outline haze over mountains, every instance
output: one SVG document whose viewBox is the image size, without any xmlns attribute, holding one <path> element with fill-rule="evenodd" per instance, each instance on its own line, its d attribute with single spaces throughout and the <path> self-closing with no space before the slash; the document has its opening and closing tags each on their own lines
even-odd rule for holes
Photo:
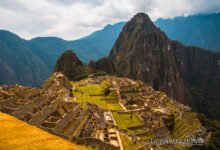
<svg viewBox="0 0 220 150">
<path fill-rule="evenodd" d="M 163 31 L 156 27 L 147 15 L 143 13 L 139 13 L 132 18 L 129 22 L 127 22 L 115 43 L 107 58 L 102 58 L 95 62 L 90 62 L 88 66 L 84 66 L 73 52 L 67 51 L 59 58 L 56 64 L 55 71 L 64 73 L 70 80 L 76 80 L 91 71 L 95 73 L 98 71 L 103 71 L 116 76 L 127 77 L 134 80 L 140 80 L 152 86 L 156 90 L 166 92 L 168 96 L 172 97 L 180 102 L 191 106 L 195 111 L 206 114 L 209 117 L 216 119 L 220 119 L 220 114 L 218 110 L 220 106 L 219 98 L 220 84 L 220 53 L 213 52 L 197 47 L 189 46 L 185 46 L 178 42 L 170 40 Z"/>
<path fill-rule="evenodd" d="M 153 23 L 157 26 L 167 34 L 167 36 L 173 40 L 177 40 L 181 42 L 185 45 L 190 45 L 197 46 L 203 48 L 212 50 L 220 53 L 220 13 L 215 13 L 217 14 L 196 15 L 185 17 L 177 17 L 173 19 L 159 19 Z"/>
<path fill-rule="evenodd" d="M 137 149 L 188 149 L 219 150 L 220 114 L 219 110 L 220 104 L 220 53 L 193 46 L 185 46 L 179 42 L 170 39 L 160 28 L 156 27 L 147 14 L 138 13 L 125 24 L 108 55 L 95 61 L 90 61 L 86 66 L 73 50 L 67 50 L 57 59 L 53 74 L 39 88 L 27 87 L 16 85 L 0 85 L 0 111 L 11 115 L 23 121 L 64 139 L 90 148 L 118 150 Z M 44 70 L 53 67 L 52 63 L 58 53 L 62 53 L 62 49 L 54 53 L 52 48 L 70 49 L 74 41 L 67 41 L 57 38 L 38 38 L 28 41 L 22 39 L 4 30 L 1 40 L 4 57 L 4 62 L 17 66 L 20 77 L 28 77 L 29 82 L 33 80 L 28 71 L 35 70 L 37 74 L 42 71 L 39 66 L 44 64 Z M 2 138 L 9 136 L 18 143 L 29 139 L 25 136 L 18 137 L 2 132 Z M 105 40 L 101 31 L 79 40 L 97 39 Z M 87 58 L 92 58 L 101 52 L 85 51 L 78 52 Z M 19 148 L 21 144 L 15 145 L 12 140 L 7 140 L 6 145 L 0 146 L 7 149 L 12 146 Z M 189 140 L 200 140 L 200 142 L 191 142 L 187 144 L 179 143 L 174 144 L 172 139 L 185 142 Z M 159 139 L 169 139 L 169 143 L 151 142 Z M 3 71 L 16 74 L 6 64 Z M 1 127 L 5 131 L 10 130 L 8 124 Z M 210 118 L 219 120 L 212 121 L 206 118 L 205 115 Z M 87 41 L 83 47 L 89 45 Z M 51 64 L 45 65 L 49 60 Z M 111 29 L 106 33 L 112 33 Z M 18 51 L 13 51 L 16 47 Z M 30 147 L 32 145 L 24 145 Z"/>
<path fill-rule="evenodd" d="M 25 40 L 14 34 L 8 31 L 0 30 L 0 81 L 5 84 L 19 84 L 29 86 L 40 86 L 49 76 L 52 72 L 55 65 L 56 61 L 61 54 L 68 49 L 73 49 L 74 51 L 84 63 L 88 63 L 91 60 L 96 60 L 99 58 L 106 56 L 109 52 L 124 24 L 125 23 L 118 23 L 114 25 L 107 25 L 103 30 L 97 31 L 90 35 L 84 38 L 78 40 L 70 41 L 66 41 L 60 38 L 54 37 L 40 37 L 29 40 Z"/>
<path fill-rule="evenodd" d="M 103 30 L 97 31 L 86 37 L 72 41 L 66 41 L 60 38 L 54 37 L 39 37 L 29 40 L 25 40 L 10 32 L 2 30 L 0 32 L 0 82 L 7 84 L 19 84 L 29 86 L 38 86 L 46 80 L 52 72 L 56 61 L 61 54 L 68 49 L 73 49 L 79 58 L 85 63 L 87 63 L 91 60 L 96 60 L 102 57 L 107 56 L 123 27 L 126 22 L 122 22 L 112 25 L 107 25 Z M 219 43 L 220 29 L 220 13 L 215 14 L 203 15 L 198 15 L 186 17 L 178 17 L 174 19 L 159 19 L 154 23 L 159 27 L 173 40 L 178 40 L 184 44 L 197 46 L 215 51 L 219 51 L 220 49 Z"/>
</svg>

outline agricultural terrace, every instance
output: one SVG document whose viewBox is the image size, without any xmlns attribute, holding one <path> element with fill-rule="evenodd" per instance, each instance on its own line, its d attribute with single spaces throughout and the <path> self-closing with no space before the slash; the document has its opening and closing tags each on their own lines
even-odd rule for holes
<svg viewBox="0 0 220 150">
<path fill-rule="evenodd" d="M 80 103 L 83 107 L 86 107 L 85 103 L 86 101 L 97 105 L 103 108 L 103 109 L 118 110 L 123 110 L 119 102 L 117 94 L 115 90 L 110 90 L 107 96 L 105 93 L 106 89 L 108 88 L 108 84 L 106 80 L 103 81 L 98 84 L 91 83 L 87 83 L 87 79 L 86 81 L 85 79 L 78 82 L 72 82 L 72 83 L 75 88 L 73 91 L 73 97 L 77 98 L 76 99 L 76 102 Z"/>
<path fill-rule="evenodd" d="M 122 142 L 122 143 L 124 150 L 134 150 L 140 148 L 142 145 L 139 143 L 138 142 L 135 144 L 127 137 L 122 134 L 120 134 L 120 135 Z"/>
<path fill-rule="evenodd" d="M 128 131 L 128 133 L 133 134 L 134 134 L 138 137 L 144 140 L 150 139 L 155 137 L 154 136 L 150 131 L 149 133 L 149 129 L 145 129 L 144 126 L 144 124 L 140 121 L 136 115 L 137 114 L 131 113 L 126 113 L 116 112 L 112 112 L 112 114 L 114 118 L 119 129 L 119 130 Z M 132 122 L 130 117 L 132 114 Z"/>
<path fill-rule="evenodd" d="M 125 89 L 120 89 L 120 94 L 123 95 L 141 95 L 141 93 L 142 89 L 137 89 L 123 88 Z"/>
<path fill-rule="evenodd" d="M 119 129 L 126 130 L 129 128 L 140 126 L 143 126 L 143 123 L 137 118 L 136 114 L 130 113 L 124 113 L 116 112 L 112 112 L 112 114 L 114 118 Z M 130 116 L 132 116 L 132 121 L 130 117 Z"/>
</svg>

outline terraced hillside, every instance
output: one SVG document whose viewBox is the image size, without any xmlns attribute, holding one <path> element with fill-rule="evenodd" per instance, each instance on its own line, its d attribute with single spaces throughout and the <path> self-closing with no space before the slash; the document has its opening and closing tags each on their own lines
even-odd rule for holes
<svg viewBox="0 0 220 150">
<path fill-rule="evenodd" d="M 135 81 L 125 78 L 121 78 L 110 76 L 89 77 L 80 81 L 69 81 L 62 73 L 55 73 L 39 88 L 24 87 L 16 85 L 5 85 L 0 88 L 0 111 L 8 114 L 48 132 L 63 138 L 73 143 L 84 146 L 90 149 L 110 149 L 112 150 L 149 149 L 153 147 L 157 149 L 163 148 L 170 149 L 174 148 L 187 149 L 192 145 L 168 144 L 158 144 L 150 143 L 151 139 L 172 138 L 184 139 L 187 138 L 205 138 L 208 134 L 197 118 L 197 113 L 191 112 L 191 108 L 183 105 L 168 97 L 163 92 L 155 91 L 148 85 L 140 81 Z"/>
<path fill-rule="evenodd" d="M 113 89 L 108 89 L 108 84 L 106 80 L 101 81 L 99 84 L 96 84 L 88 79 L 87 79 L 76 82 L 72 82 L 72 83 L 74 87 L 73 94 L 75 98 L 76 102 L 81 103 L 89 102 L 97 105 L 105 109 L 116 110 L 123 110 L 120 104 L 119 103 L 118 97 L 115 90 Z M 109 92 L 107 95 L 106 92 Z M 83 106 L 85 106 L 84 104 Z"/>
<path fill-rule="evenodd" d="M 159 138 L 176 138 L 181 139 L 201 136 L 205 137 L 206 135 L 205 129 L 197 118 L 195 113 L 191 112 L 191 108 L 185 106 L 166 96 L 166 94 L 162 92 L 154 91 L 153 88 L 142 82 L 136 82 L 126 78 L 120 78 L 108 76 L 100 76 L 102 77 L 89 78 L 76 82 L 72 82 L 73 88 L 71 95 L 72 95 L 72 101 L 79 103 L 82 107 L 86 108 L 88 102 L 94 104 L 111 113 L 116 129 L 119 131 L 124 149 L 151 148 L 147 143 L 149 140 Z M 184 146 L 178 144 L 174 146 L 177 148 L 187 149 L 190 145 Z M 173 116 L 172 130 L 169 126 L 169 120 L 170 116 Z"/>
</svg>

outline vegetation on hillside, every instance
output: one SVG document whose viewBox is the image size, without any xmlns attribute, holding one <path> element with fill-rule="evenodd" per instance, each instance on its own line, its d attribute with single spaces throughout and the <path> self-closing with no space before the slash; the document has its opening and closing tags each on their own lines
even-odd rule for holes
<svg viewBox="0 0 220 150">
<path fill-rule="evenodd" d="M 113 25 L 107 25 L 104 29 L 97 31 L 86 37 L 82 38 L 78 40 L 71 41 L 67 41 L 60 38 L 54 37 L 39 37 L 29 40 L 25 40 L 10 32 L 4 30 L 0 30 L 0 64 L 1 68 L 0 73 L 0 78 L 3 84 L 18 84 L 26 86 L 40 86 L 50 75 L 53 71 L 54 66 L 56 62 L 60 55 L 68 49 L 73 49 L 74 51 L 85 64 L 92 60 L 98 60 L 99 58 L 107 56 L 113 44 L 125 23 L 121 22 Z"/>
<path fill-rule="evenodd" d="M 88 65 L 88 67 L 92 72 L 103 71 L 109 74 L 115 74 L 116 70 L 114 63 L 107 57 L 103 57 L 105 58 L 102 58 L 96 61 L 97 62 L 91 61 L 90 62 Z"/>
<path fill-rule="evenodd" d="M 170 114 L 167 118 L 163 118 L 163 120 L 167 128 L 172 132 L 174 128 L 175 124 L 175 118 L 174 114 Z"/>
<path fill-rule="evenodd" d="M 80 80 L 89 76 L 87 75 L 89 74 L 87 68 L 83 65 L 81 61 L 72 50 L 67 50 L 66 52 L 62 54 L 58 60 L 57 59 L 56 65 L 54 69 L 54 72 L 62 72 L 68 79 L 73 81 Z"/>
<path fill-rule="evenodd" d="M 219 23 L 220 17 L 220 13 L 214 13 L 212 14 L 203 14 L 195 15 L 184 17 L 185 16 L 177 17 L 176 17 L 172 19 L 163 19 L 161 18 L 154 22 L 157 27 L 158 27 L 165 32 L 168 36 L 170 38 L 174 40 L 177 40 L 181 42 L 186 45 L 191 45 L 198 46 L 202 48 L 209 49 L 215 51 L 220 51 L 220 41 L 219 43 L 220 35 L 220 21 Z"/>
<path fill-rule="evenodd" d="M 211 137 L 209 142 L 208 143 L 208 144 L 201 146 L 194 146 L 189 149 L 192 150 L 219 150 L 220 146 L 220 122 L 216 120 L 213 120 L 215 121 L 209 119 L 203 114 L 199 114 L 197 115 L 200 120 L 202 124 L 207 130 L 207 132 L 211 132 Z"/>
</svg>

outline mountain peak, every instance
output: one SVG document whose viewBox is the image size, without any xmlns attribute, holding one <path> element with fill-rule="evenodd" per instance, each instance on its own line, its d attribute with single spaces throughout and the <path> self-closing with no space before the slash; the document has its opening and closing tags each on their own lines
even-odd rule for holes
<svg viewBox="0 0 220 150">
<path fill-rule="evenodd" d="M 143 13 L 139 13 L 137 14 L 129 21 L 127 23 L 124 28 L 124 31 L 127 32 L 131 32 L 135 31 L 135 32 L 139 30 L 144 30 L 151 31 L 156 29 L 156 28 L 148 15 Z"/>
<path fill-rule="evenodd" d="M 137 24 L 136 25 L 140 24 L 138 25 L 144 25 L 146 27 L 151 27 L 151 29 L 154 25 L 150 18 L 147 14 L 141 13 L 136 14 L 130 21 L 130 22 Z"/>
<path fill-rule="evenodd" d="M 220 60 L 220 54 L 209 52 L 196 47 L 186 47 L 178 42 L 170 40 L 165 33 L 155 26 L 147 15 L 142 13 L 139 13 L 132 18 L 124 27 L 113 47 L 109 55 L 110 60 L 114 63 L 118 75 L 146 82 L 156 90 L 164 91 L 171 97 L 178 100 L 179 102 L 192 105 L 193 109 L 203 112 L 209 115 L 213 111 L 217 112 L 217 107 L 211 110 L 204 106 L 204 108 L 199 102 L 198 105 L 196 99 L 203 99 L 204 105 L 206 102 L 206 95 L 212 95 L 211 99 L 213 104 L 218 100 L 219 94 L 219 88 L 213 83 L 219 83 L 220 79 L 218 77 L 220 73 L 215 71 L 219 66 L 218 60 Z M 220 114 L 215 114 L 209 117 L 220 118 Z M 201 74 L 202 76 L 195 80 L 195 77 Z M 197 64 L 203 64 L 200 66 Z M 211 79 L 211 82 L 207 80 Z M 198 95 L 194 94 L 198 92 Z"/>
<path fill-rule="evenodd" d="M 67 66 L 68 67 L 72 67 L 76 65 L 82 66 L 83 65 L 79 58 L 76 55 L 72 50 L 67 50 L 67 51 L 63 53 L 57 61 L 54 71 L 57 72 L 61 72 L 65 70 Z"/>
<path fill-rule="evenodd" d="M 133 20 L 145 22 L 147 21 L 148 22 L 152 22 L 150 18 L 147 14 L 143 13 L 138 13 L 131 19 Z"/>
<path fill-rule="evenodd" d="M 164 45 L 166 45 L 167 38 L 165 34 L 156 27 L 150 19 L 148 15 L 143 13 L 137 13 L 131 20 L 126 23 L 123 29 L 115 43 L 109 55 L 112 59 L 122 60 L 122 57 L 127 57 L 126 54 L 128 53 L 130 54 L 134 52 L 135 53 L 147 53 L 148 50 L 157 50 L 160 48 L 155 46 L 160 43 L 161 50 Z M 137 46 L 139 47 L 137 49 L 136 45 Z"/>
<path fill-rule="evenodd" d="M 72 50 L 67 50 L 67 51 L 63 53 L 57 61 L 54 70 L 54 72 L 60 72 L 66 76 L 69 80 L 79 80 L 88 76 L 87 71 L 87 70 L 81 61 L 77 56 Z"/>
</svg>

